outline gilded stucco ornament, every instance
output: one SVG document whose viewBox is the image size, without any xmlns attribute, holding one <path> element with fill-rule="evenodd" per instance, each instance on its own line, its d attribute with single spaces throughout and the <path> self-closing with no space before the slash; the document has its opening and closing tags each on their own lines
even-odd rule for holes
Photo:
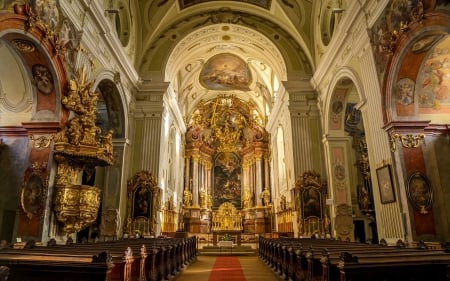
<svg viewBox="0 0 450 281">
<path fill-rule="evenodd" d="M 420 146 L 421 142 L 425 137 L 425 135 L 423 134 L 414 135 L 410 134 L 404 135 L 396 134 L 392 134 L 390 139 L 391 147 L 391 152 L 395 152 L 397 148 L 397 141 L 399 140 L 404 148 L 415 148 L 419 146 Z"/>
</svg>

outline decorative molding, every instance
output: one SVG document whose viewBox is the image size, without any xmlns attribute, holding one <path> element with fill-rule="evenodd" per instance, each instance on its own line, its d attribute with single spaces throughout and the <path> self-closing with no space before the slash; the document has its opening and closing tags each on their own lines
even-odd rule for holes
<svg viewBox="0 0 450 281">
<path fill-rule="evenodd" d="M 391 152 L 395 152 L 397 148 L 397 142 L 399 139 L 403 147 L 408 148 L 415 148 L 421 145 L 421 141 L 425 138 L 425 134 L 421 133 L 423 134 L 414 135 L 410 134 L 405 135 L 395 134 L 391 135 L 390 141 L 391 145 Z"/>
<path fill-rule="evenodd" d="M 46 136 L 42 136 L 35 138 L 35 136 L 34 135 L 30 135 L 29 138 L 31 142 L 33 147 L 39 150 L 46 148 L 48 148 L 53 140 L 55 135 L 53 134 L 48 137 Z"/>
</svg>

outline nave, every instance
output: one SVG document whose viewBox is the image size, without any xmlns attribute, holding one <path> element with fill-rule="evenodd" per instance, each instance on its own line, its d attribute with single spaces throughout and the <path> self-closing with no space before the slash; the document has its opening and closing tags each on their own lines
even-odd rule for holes
<svg viewBox="0 0 450 281">
<path fill-rule="evenodd" d="M 184 270 L 176 281 L 198 281 L 202 280 L 215 281 L 228 280 L 239 281 L 243 280 L 252 281 L 257 281 L 261 280 L 268 281 L 274 281 L 279 280 L 275 274 L 255 255 L 243 256 L 215 256 L 199 255 L 196 260 Z M 220 274 L 216 275 L 212 273 L 217 259 L 223 259 L 226 258 L 233 258 L 238 259 L 242 273 L 241 277 L 244 277 L 245 279 L 232 278 L 237 276 L 235 275 L 230 275 L 230 270 L 234 270 L 227 267 L 215 270 L 220 270 Z"/>
</svg>

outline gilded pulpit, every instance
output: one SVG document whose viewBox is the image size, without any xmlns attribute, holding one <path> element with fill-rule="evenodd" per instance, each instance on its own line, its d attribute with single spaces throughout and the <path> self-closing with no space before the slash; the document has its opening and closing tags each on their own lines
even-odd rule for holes
<svg viewBox="0 0 450 281">
<path fill-rule="evenodd" d="M 96 166 L 108 166 L 113 164 L 112 131 L 108 131 L 104 136 L 100 135 L 100 128 L 96 126 L 96 119 L 98 92 L 91 91 L 92 83 L 87 83 L 84 68 L 78 74 L 78 79 L 70 81 L 68 91 L 62 96 L 62 103 L 66 109 L 72 111 L 74 116 L 68 121 L 66 126 L 54 137 L 54 158 L 57 163 L 57 170 L 55 187 L 54 208 L 57 220 L 63 225 L 63 230 L 67 233 L 77 232 L 89 226 L 97 219 L 97 215 L 100 204 L 100 188 L 86 184 L 80 184 L 81 177 L 90 178 L 93 174 Z"/>
</svg>

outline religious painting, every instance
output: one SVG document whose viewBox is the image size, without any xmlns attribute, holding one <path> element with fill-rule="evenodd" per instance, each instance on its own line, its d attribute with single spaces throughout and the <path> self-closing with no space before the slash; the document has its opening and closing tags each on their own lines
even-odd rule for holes
<svg viewBox="0 0 450 281">
<path fill-rule="evenodd" d="M 148 218 L 150 218 L 151 214 L 151 209 L 152 195 L 150 191 L 144 186 L 140 186 L 135 190 L 134 194 L 133 207 L 133 218 L 139 217 L 142 216 Z"/>
<path fill-rule="evenodd" d="M 338 130 L 342 129 L 343 123 L 343 118 L 345 107 L 345 101 L 347 93 L 347 89 L 339 88 L 337 88 L 334 93 L 333 96 L 331 103 L 329 119 L 330 123 L 330 129 L 334 130 Z"/>
<path fill-rule="evenodd" d="M 376 171 L 378 182 L 380 194 L 381 203 L 385 204 L 395 202 L 395 195 L 392 180 L 391 170 L 390 165 L 385 165 L 385 166 L 378 168 Z"/>
<path fill-rule="evenodd" d="M 22 209 L 27 215 L 30 220 L 34 216 L 41 214 L 43 209 L 43 203 L 45 195 L 47 188 L 46 171 L 46 163 L 34 163 L 31 167 L 26 170 L 23 181 L 21 191 L 21 205 Z"/>
<path fill-rule="evenodd" d="M 21 201 L 23 210 L 29 215 L 36 214 L 41 207 L 41 201 L 43 185 L 42 179 L 36 175 L 32 175 L 28 180 L 27 184 L 24 187 L 22 191 Z"/>
<path fill-rule="evenodd" d="M 311 187 L 309 188 L 305 188 L 302 192 L 302 200 L 303 218 L 306 219 L 310 217 L 315 217 L 322 218 L 322 204 L 321 206 L 322 199 L 322 195 L 319 189 L 317 188 Z"/>
<path fill-rule="evenodd" d="M 207 61 L 200 74 L 200 83 L 208 89 L 215 90 L 249 90 L 249 86 L 251 82 L 251 73 L 247 64 L 239 57 L 233 54 L 223 53 L 214 56 Z"/>
<path fill-rule="evenodd" d="M 419 112 L 423 114 L 434 113 L 450 107 L 450 66 L 448 62 L 450 59 L 450 38 L 446 38 L 440 42 L 434 47 L 431 49 L 422 64 L 417 81 L 418 86 L 416 90 L 418 96 L 419 108 Z"/>
<path fill-rule="evenodd" d="M 247 3 L 255 5 L 266 9 L 270 9 L 271 1 L 272 0 L 234 0 L 234 1 Z M 180 9 L 184 9 L 195 5 L 198 4 L 207 2 L 211 2 L 211 0 L 179 0 Z"/>
<path fill-rule="evenodd" d="M 427 214 L 429 209 L 431 209 L 432 201 L 432 191 L 431 187 L 427 178 L 419 172 L 414 172 L 408 177 L 407 190 L 407 195 L 410 202 L 414 209 L 418 210 L 422 214 Z"/>
<path fill-rule="evenodd" d="M 45 95 L 50 95 L 53 91 L 54 88 L 52 75 L 50 71 L 46 66 L 40 64 L 36 64 L 32 66 L 32 72 L 35 84 L 40 93 L 41 93 Z"/>
<path fill-rule="evenodd" d="M 241 207 L 241 170 L 242 170 L 240 158 L 236 154 L 228 152 L 224 152 L 218 154 L 215 160 L 214 167 L 214 177 L 213 200 L 213 207 L 218 207 L 223 203 L 228 202 L 232 204 L 236 207 Z"/>
</svg>

